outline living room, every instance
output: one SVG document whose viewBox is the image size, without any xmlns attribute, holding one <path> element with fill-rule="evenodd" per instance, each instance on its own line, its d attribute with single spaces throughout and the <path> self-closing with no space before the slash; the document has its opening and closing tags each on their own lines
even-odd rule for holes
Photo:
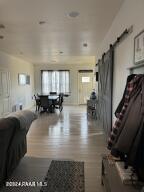
<svg viewBox="0 0 144 192">
<path fill-rule="evenodd" d="M 69 78 L 68 97 L 64 97 L 63 109 L 61 113 L 57 108 L 54 113 L 44 113 L 36 112 L 38 118 L 33 122 L 27 134 L 27 153 L 20 163 L 16 175 L 16 179 L 22 172 L 22 167 L 28 165 L 27 169 L 31 170 L 31 178 L 40 171 L 38 167 L 43 164 L 41 172 L 35 180 L 43 182 L 52 160 L 73 160 L 77 162 L 84 162 L 84 172 L 85 181 L 83 182 L 81 191 L 94 192 L 100 192 L 104 189 L 101 185 L 101 168 L 102 154 L 107 152 L 107 135 L 111 129 L 110 124 L 114 124 L 116 118 L 114 114 L 123 95 L 127 78 L 130 73 L 143 74 L 143 59 L 137 62 L 134 54 L 136 50 L 135 45 L 139 41 L 139 35 L 143 34 L 143 23 L 142 19 L 144 16 L 143 10 L 144 4 L 143 0 L 111 0 L 108 2 L 104 0 L 100 1 L 96 0 L 86 1 L 88 0 L 80 1 L 68 2 L 64 0 L 61 3 L 56 0 L 52 2 L 49 0 L 38 1 L 30 0 L 28 3 L 23 0 L 15 0 L 13 1 L 5 0 L 0 1 L 0 117 L 2 118 L 12 113 L 25 110 L 33 111 L 35 114 L 35 102 L 34 95 L 39 95 L 43 94 L 42 71 L 50 72 L 51 71 L 69 71 Z M 108 93 L 109 98 L 108 102 L 111 106 L 110 112 L 106 104 L 107 117 L 105 115 L 101 118 L 110 118 L 109 120 L 100 121 L 99 117 L 87 117 L 87 102 L 93 89 L 95 90 L 100 103 L 102 94 L 100 89 L 101 79 L 96 79 L 96 74 L 101 75 L 100 71 L 101 61 L 103 61 L 107 52 L 111 46 L 112 45 L 114 53 L 114 59 L 111 78 L 111 86 Z M 81 95 L 80 73 L 91 72 L 92 76 L 92 85 L 81 100 Z M 22 74 L 29 78 L 28 83 L 21 85 L 19 77 Z M 109 82 L 110 78 L 107 78 L 107 75 L 103 75 L 104 83 Z M 106 129 L 101 125 L 109 123 Z M 30 189 L 36 191 L 35 187 L 30 187 Z M 27 190 L 25 187 L 20 190 Z M 40 187 L 36 190 L 40 192 Z M 26 178 L 20 178 L 26 181 Z M 30 171 L 25 174 L 30 174 Z M 8 186 L 7 190 L 10 190 Z"/>
</svg>

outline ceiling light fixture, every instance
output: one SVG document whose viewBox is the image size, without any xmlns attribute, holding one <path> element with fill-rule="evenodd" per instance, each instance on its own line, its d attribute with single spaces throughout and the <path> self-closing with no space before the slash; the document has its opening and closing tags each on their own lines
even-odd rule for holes
<svg viewBox="0 0 144 192">
<path fill-rule="evenodd" d="M 4 39 L 4 36 L 0 35 L 0 39 Z"/>
<path fill-rule="evenodd" d="M 5 26 L 2 24 L 0 24 L 0 29 L 5 29 Z"/>
<path fill-rule="evenodd" d="M 46 24 L 46 21 L 39 21 L 39 24 L 42 25 Z"/>
<path fill-rule="evenodd" d="M 74 18 L 78 17 L 80 13 L 76 11 L 70 11 L 72 12 L 68 13 L 68 16 L 72 18 Z"/>
</svg>

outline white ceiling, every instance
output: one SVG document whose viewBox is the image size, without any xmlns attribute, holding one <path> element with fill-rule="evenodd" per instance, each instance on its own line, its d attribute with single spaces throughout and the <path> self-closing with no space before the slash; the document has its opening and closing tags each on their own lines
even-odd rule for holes
<svg viewBox="0 0 144 192">
<path fill-rule="evenodd" d="M 45 64 L 50 63 L 74 64 L 79 63 L 88 63 L 95 62 L 95 56 L 99 46 L 110 26 L 121 5 L 124 0 L 0 0 L 0 24 L 5 24 L 5 29 L 0 29 L 0 35 L 4 35 L 4 39 L 0 39 L 0 50 L 6 52 L 15 56 L 20 57 L 27 61 L 38 64 L 41 63 Z M 66 15 L 72 11 L 77 11 L 81 14 L 76 18 L 71 18 Z M 39 25 L 39 21 L 45 21 L 46 23 L 42 25 Z M 87 43 L 89 45 L 87 47 L 83 47 L 83 43 Z M 62 54 L 58 53 L 61 51 L 63 52 Z"/>
</svg>

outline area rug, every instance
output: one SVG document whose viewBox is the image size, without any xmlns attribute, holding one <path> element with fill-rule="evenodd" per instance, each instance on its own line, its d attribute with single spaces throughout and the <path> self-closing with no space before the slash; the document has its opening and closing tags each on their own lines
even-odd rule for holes
<svg viewBox="0 0 144 192">
<path fill-rule="evenodd" d="M 40 192 L 83 192 L 85 191 L 84 180 L 84 162 L 70 161 L 57 161 L 53 160 L 51 163 L 50 167 L 46 176 L 43 183 L 45 185 L 41 188 Z"/>
</svg>

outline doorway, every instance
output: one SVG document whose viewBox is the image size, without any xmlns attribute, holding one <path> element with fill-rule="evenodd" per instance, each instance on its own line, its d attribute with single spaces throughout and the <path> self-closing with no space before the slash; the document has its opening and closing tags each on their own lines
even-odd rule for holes
<svg viewBox="0 0 144 192">
<path fill-rule="evenodd" d="M 6 71 L 0 71 L 0 116 L 2 116 L 7 115 L 10 111 L 10 73 Z"/>
<path fill-rule="evenodd" d="M 87 99 L 89 99 L 91 93 L 94 86 L 93 79 L 94 75 L 93 74 L 93 70 L 80 70 L 78 74 L 78 100 L 79 104 L 85 104 L 87 103 Z"/>
</svg>

